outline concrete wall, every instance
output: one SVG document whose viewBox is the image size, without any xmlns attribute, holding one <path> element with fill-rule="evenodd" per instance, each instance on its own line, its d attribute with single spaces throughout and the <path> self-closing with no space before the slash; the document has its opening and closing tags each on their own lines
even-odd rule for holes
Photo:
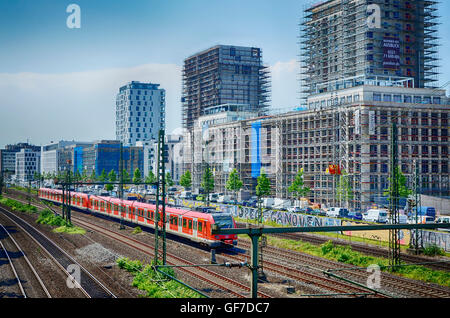
<svg viewBox="0 0 450 318">
<path fill-rule="evenodd" d="M 424 206 L 430 207 L 434 207 L 439 215 L 450 215 L 450 198 L 443 198 L 424 195 L 421 195 L 421 205 Z"/>
</svg>

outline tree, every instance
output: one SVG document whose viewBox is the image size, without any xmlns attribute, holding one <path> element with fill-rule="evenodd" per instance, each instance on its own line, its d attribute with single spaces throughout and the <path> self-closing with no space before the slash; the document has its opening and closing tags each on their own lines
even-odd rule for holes
<svg viewBox="0 0 450 318">
<path fill-rule="evenodd" d="M 136 168 L 134 172 L 133 181 L 133 183 L 137 185 L 142 182 L 141 172 L 140 172 L 139 168 Z"/>
<path fill-rule="evenodd" d="M 122 174 L 122 182 L 125 183 L 129 183 L 131 180 L 129 174 L 126 169 L 123 169 Z"/>
<path fill-rule="evenodd" d="M 296 198 L 301 199 L 299 198 L 305 197 L 309 194 L 310 190 L 310 188 L 306 187 L 304 184 L 304 171 L 302 167 L 297 174 L 292 184 L 288 189 L 288 191 L 294 194 Z"/>
<path fill-rule="evenodd" d="M 394 181 L 396 181 L 398 186 L 399 194 L 399 198 L 408 198 L 413 192 L 412 190 L 408 189 L 407 184 L 406 186 L 407 181 L 405 176 L 404 175 L 401 171 L 400 167 L 396 167 L 394 170 L 394 176 L 389 177 L 389 186 L 388 188 L 384 190 L 383 195 L 388 197 L 388 201 L 391 201 L 391 188 L 394 184 Z"/>
<path fill-rule="evenodd" d="M 186 191 L 186 189 L 191 187 L 192 185 L 192 179 L 191 174 L 189 170 L 188 170 L 181 176 L 180 180 L 180 184 Z"/>
<path fill-rule="evenodd" d="M 101 182 L 105 182 L 107 179 L 107 175 L 105 169 L 103 169 L 101 174 L 98 178 L 99 181 Z"/>
<path fill-rule="evenodd" d="M 346 203 L 354 197 L 353 193 L 353 189 L 352 186 L 349 181 L 349 177 L 348 174 L 343 171 L 341 175 L 340 175 L 336 185 L 336 199 L 340 202 L 345 201 Z"/>
<path fill-rule="evenodd" d="M 89 178 L 91 182 L 95 182 L 97 180 L 96 173 L 95 169 L 93 169 Z"/>
<path fill-rule="evenodd" d="M 116 182 L 117 177 L 115 171 L 113 170 L 111 170 L 108 175 L 108 178 L 110 182 Z M 107 184 L 105 187 L 106 190 L 110 192 L 114 189 L 114 186 L 111 184 Z"/>
<path fill-rule="evenodd" d="M 204 171 L 203 178 L 202 176 L 202 181 L 201 185 L 205 192 L 205 200 L 207 205 L 209 205 L 209 193 L 213 191 L 215 186 L 214 181 L 214 177 L 210 168 L 209 169 L 209 165 L 208 164 Z"/>
<path fill-rule="evenodd" d="M 150 184 L 152 184 L 156 182 L 156 177 L 153 172 L 154 171 L 150 171 L 148 175 L 145 180 L 145 183 Z"/>
<path fill-rule="evenodd" d="M 258 198 L 258 204 L 259 210 L 258 223 L 262 223 L 262 204 L 261 199 L 262 197 L 270 195 L 271 189 L 270 185 L 270 181 L 267 177 L 264 171 L 265 170 L 262 170 L 260 176 L 257 178 L 256 195 Z"/>
<path fill-rule="evenodd" d="M 108 175 L 108 178 L 110 182 L 116 182 L 117 178 L 117 176 L 114 170 L 111 170 Z"/>
<path fill-rule="evenodd" d="M 174 184 L 174 182 L 170 173 L 171 172 L 167 172 L 165 178 L 165 182 L 168 187 L 172 187 Z"/>
<path fill-rule="evenodd" d="M 241 180 L 239 175 L 236 169 L 232 169 L 234 170 L 230 173 L 226 186 L 226 189 L 235 193 L 235 198 L 237 201 L 237 192 L 242 188 L 243 184 L 242 180 Z"/>
</svg>

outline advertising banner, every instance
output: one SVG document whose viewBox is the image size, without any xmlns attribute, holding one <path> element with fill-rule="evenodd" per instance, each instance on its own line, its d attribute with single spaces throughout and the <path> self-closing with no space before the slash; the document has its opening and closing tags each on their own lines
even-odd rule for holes
<svg viewBox="0 0 450 318">
<path fill-rule="evenodd" d="M 400 42 L 399 38 L 393 37 L 384 37 L 383 42 L 383 68 L 387 69 L 398 70 L 400 66 Z"/>
</svg>

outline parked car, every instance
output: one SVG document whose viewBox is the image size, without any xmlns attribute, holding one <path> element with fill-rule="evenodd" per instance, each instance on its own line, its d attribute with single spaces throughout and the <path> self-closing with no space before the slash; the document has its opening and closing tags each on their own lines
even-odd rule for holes
<svg viewBox="0 0 450 318">
<path fill-rule="evenodd" d="M 358 212 L 349 212 L 347 216 L 349 218 L 355 220 L 363 220 L 363 214 Z"/>
<path fill-rule="evenodd" d="M 296 206 L 288 208 L 288 211 L 292 213 L 301 213 L 301 211 L 302 211 L 300 207 Z"/>
<path fill-rule="evenodd" d="M 450 216 L 443 216 L 439 217 L 436 221 L 436 223 L 439 223 L 437 224 L 441 223 L 445 224 L 450 223 Z"/>
<path fill-rule="evenodd" d="M 387 210 L 377 209 L 371 209 L 367 211 L 367 215 L 365 216 L 364 220 L 370 222 L 383 223 L 387 223 L 388 221 L 388 214 Z"/>
<path fill-rule="evenodd" d="M 343 208 L 339 207 L 333 207 L 329 209 L 328 210 L 326 214 L 329 217 L 347 217 L 348 213 L 348 209 Z"/>
<path fill-rule="evenodd" d="M 450 216 L 443 216 L 439 217 L 436 221 L 436 223 L 441 224 L 446 224 L 450 223 Z M 438 228 L 438 230 L 446 231 L 450 231 L 450 229 L 442 229 Z"/>
</svg>

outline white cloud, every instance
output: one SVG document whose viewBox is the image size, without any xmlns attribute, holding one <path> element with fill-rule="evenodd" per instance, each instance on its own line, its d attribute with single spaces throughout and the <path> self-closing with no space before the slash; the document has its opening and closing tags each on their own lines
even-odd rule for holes
<svg viewBox="0 0 450 318">
<path fill-rule="evenodd" d="M 14 74 L 0 73 L 0 148 L 6 144 L 29 140 L 35 144 L 44 144 L 51 141 L 66 140 L 80 140 L 89 141 L 101 139 L 115 139 L 115 99 L 120 87 L 131 81 L 151 82 L 160 84 L 166 91 L 166 128 L 168 132 L 181 133 L 181 105 L 180 101 L 182 84 L 181 67 L 173 64 L 147 64 L 126 68 L 118 68 L 71 73 L 51 74 L 29 73 L 18 73 Z M 270 68 L 272 80 L 272 102 L 273 108 L 291 108 L 298 105 L 298 83 L 297 76 L 299 69 L 297 63 L 295 59 L 285 62 L 278 62 Z"/>
<path fill-rule="evenodd" d="M 168 130 L 172 130 L 179 126 L 181 122 L 180 108 L 181 88 L 181 69 L 178 65 L 166 64 L 149 64 L 133 67 L 71 73 L 55 74 L 21 73 L 14 74 L 0 73 L 0 140 L 0 146 L 28 139 L 35 144 L 45 143 L 62 139 L 69 140 L 73 139 L 78 140 L 115 139 L 115 99 L 120 87 L 131 81 L 151 82 L 160 84 L 166 91 L 166 121 Z"/>
<path fill-rule="evenodd" d="M 286 62 L 277 62 L 270 68 L 272 80 L 272 107 L 276 109 L 283 108 L 292 108 L 299 105 L 298 93 L 300 86 L 298 79 L 299 67 L 298 62 L 294 59 L 291 60 Z"/>
</svg>

